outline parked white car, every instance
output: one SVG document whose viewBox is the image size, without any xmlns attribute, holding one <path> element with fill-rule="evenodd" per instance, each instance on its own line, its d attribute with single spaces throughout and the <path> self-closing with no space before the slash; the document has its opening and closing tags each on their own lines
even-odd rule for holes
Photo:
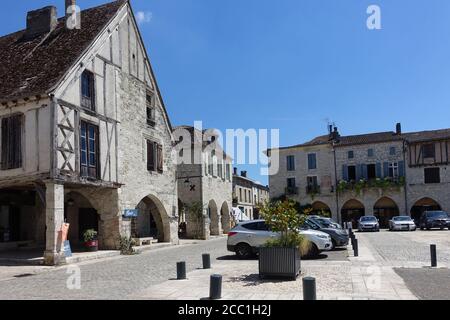
<svg viewBox="0 0 450 320">
<path fill-rule="evenodd" d="M 254 220 L 252 221 L 244 222 L 239 224 L 228 233 L 228 238 L 227 247 L 228 251 L 235 252 L 240 258 L 246 258 L 258 253 L 259 248 L 265 245 L 268 240 L 279 237 L 281 234 L 270 231 L 264 220 Z M 301 229 L 300 234 L 304 236 L 312 243 L 312 247 L 310 253 L 311 256 L 316 256 L 324 251 L 328 251 L 332 249 L 332 241 L 329 235 L 320 231 Z"/>
<path fill-rule="evenodd" d="M 408 216 L 397 216 L 392 218 L 389 222 L 389 230 L 392 231 L 404 230 L 409 231 L 414 231 L 418 228 L 417 227 L 414 221 Z"/>
</svg>

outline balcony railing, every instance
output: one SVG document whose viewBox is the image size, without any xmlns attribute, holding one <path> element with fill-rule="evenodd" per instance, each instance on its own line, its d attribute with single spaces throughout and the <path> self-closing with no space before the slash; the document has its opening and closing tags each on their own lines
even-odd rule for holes
<svg viewBox="0 0 450 320">
<path fill-rule="evenodd" d="M 285 191 L 287 195 L 297 195 L 298 193 L 298 189 L 300 188 L 296 187 L 287 187 Z"/>
<path fill-rule="evenodd" d="M 316 185 L 311 185 L 306 187 L 306 193 L 309 194 L 320 194 L 320 186 Z"/>
</svg>

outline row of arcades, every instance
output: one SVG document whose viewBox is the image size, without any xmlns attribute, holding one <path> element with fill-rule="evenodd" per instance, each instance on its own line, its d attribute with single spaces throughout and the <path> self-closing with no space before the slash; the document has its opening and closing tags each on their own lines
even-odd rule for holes
<svg viewBox="0 0 450 320">
<path fill-rule="evenodd" d="M 385 196 L 377 200 L 371 209 L 364 205 L 364 203 L 357 199 L 351 199 L 346 201 L 340 208 L 340 218 L 337 217 L 337 214 L 332 212 L 329 205 L 321 201 L 317 201 L 312 204 L 313 211 L 317 213 L 327 212 L 341 223 L 346 222 L 353 222 L 353 227 L 357 228 L 357 221 L 363 216 L 372 214 L 379 219 L 381 228 L 389 228 L 389 220 L 395 216 L 404 215 L 410 215 L 413 220 L 417 223 L 424 211 L 438 210 L 442 210 L 441 204 L 429 197 L 425 197 L 418 200 L 413 204 L 409 212 L 401 212 L 400 207 L 392 198 Z"/>
<path fill-rule="evenodd" d="M 178 237 L 197 238 L 207 239 L 211 236 L 220 235 L 229 231 L 231 227 L 230 205 L 226 201 L 218 204 L 215 200 L 210 200 L 197 225 L 179 208 L 179 219 L 172 219 L 171 215 L 157 196 L 150 194 L 131 206 L 138 210 L 139 214 L 134 218 L 125 219 L 119 214 L 123 211 L 117 197 L 118 193 L 116 189 L 76 187 L 64 186 L 60 208 L 54 211 L 61 211 L 61 219 L 70 225 L 68 235 L 71 246 L 73 252 L 84 251 L 83 235 L 86 230 L 92 229 L 98 232 L 99 250 L 106 250 L 117 249 L 118 240 L 124 233 L 123 227 L 127 227 L 127 233 L 133 238 L 151 238 L 159 242 L 174 242 Z M 37 257 L 54 248 L 56 241 L 54 231 L 46 226 L 55 224 L 49 223 L 46 211 L 46 206 L 51 207 L 47 198 L 56 198 L 58 195 L 48 195 L 45 191 L 39 192 L 38 188 L 23 188 L 17 189 L 4 189 L 0 191 L 0 259 L 2 253 L 16 249 L 34 251 Z M 179 227 L 181 223 L 185 223 L 187 233 L 183 234 Z"/>
</svg>

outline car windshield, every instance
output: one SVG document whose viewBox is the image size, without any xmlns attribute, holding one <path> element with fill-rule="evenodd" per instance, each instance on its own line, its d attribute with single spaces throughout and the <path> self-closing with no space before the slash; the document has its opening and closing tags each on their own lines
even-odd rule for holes
<svg viewBox="0 0 450 320">
<path fill-rule="evenodd" d="M 394 216 L 393 221 L 411 221 L 411 218 L 407 216 L 400 216 L 399 217 L 395 217 Z"/>
<path fill-rule="evenodd" d="M 440 211 L 434 211 L 430 212 L 427 212 L 427 217 L 434 218 L 448 218 L 448 214 L 446 212 Z"/>
<path fill-rule="evenodd" d="M 337 228 L 337 224 L 333 222 L 331 220 L 323 219 L 318 218 L 320 219 L 314 219 L 314 223 L 315 222 L 322 228 Z"/>
<path fill-rule="evenodd" d="M 368 217 L 363 217 L 361 218 L 361 222 L 375 222 L 377 221 L 376 217 L 370 216 L 366 216 Z"/>
</svg>

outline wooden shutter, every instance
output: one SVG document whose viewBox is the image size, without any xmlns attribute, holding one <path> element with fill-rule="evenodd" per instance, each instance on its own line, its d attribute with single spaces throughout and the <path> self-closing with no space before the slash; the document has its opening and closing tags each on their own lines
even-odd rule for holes
<svg viewBox="0 0 450 320">
<path fill-rule="evenodd" d="M 382 168 L 381 163 L 376 163 L 376 178 L 382 178 Z"/>
<path fill-rule="evenodd" d="M 389 164 L 388 162 L 384 162 L 383 166 L 384 174 L 384 178 L 389 177 Z"/>
<path fill-rule="evenodd" d="M 343 180 L 348 181 L 349 177 L 348 179 L 348 167 L 347 165 L 343 165 L 343 170 L 342 174 L 343 172 L 342 178 L 343 176 Z"/>
<path fill-rule="evenodd" d="M 157 168 L 158 172 L 163 172 L 163 160 L 164 162 L 163 153 L 163 149 L 162 145 L 157 144 Z"/>
<path fill-rule="evenodd" d="M 13 131 L 12 129 L 13 134 L 12 138 L 13 148 L 13 168 L 18 168 L 22 166 L 22 117 L 20 116 L 15 116 L 12 118 L 13 124 Z"/>
<path fill-rule="evenodd" d="M 364 164 L 362 166 L 361 164 L 362 170 L 362 175 L 365 180 L 368 180 L 368 166 Z"/>
<path fill-rule="evenodd" d="M 147 170 L 150 171 L 155 171 L 155 145 L 153 142 L 149 141 L 147 141 Z"/>
<path fill-rule="evenodd" d="M 12 117 L 3 118 L 1 123 L 2 129 L 2 146 L 1 165 L 1 169 L 4 170 L 19 168 L 22 166 L 22 119 L 21 115 L 11 116 Z"/>
<path fill-rule="evenodd" d="M 405 163 L 404 161 L 400 161 L 398 164 L 398 169 L 399 177 L 404 177 L 405 175 Z"/>
<path fill-rule="evenodd" d="M 1 127 L 2 141 L 2 148 L 1 163 L 1 167 L 2 171 L 7 169 L 8 157 L 8 131 L 9 118 L 3 118 L 1 123 L 2 129 Z"/>
</svg>

